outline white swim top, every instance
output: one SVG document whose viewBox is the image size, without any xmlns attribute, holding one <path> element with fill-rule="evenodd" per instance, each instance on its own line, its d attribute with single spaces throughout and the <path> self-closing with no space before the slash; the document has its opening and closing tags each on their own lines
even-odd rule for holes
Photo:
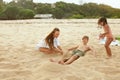
<svg viewBox="0 0 120 80">
<path fill-rule="evenodd" d="M 37 47 L 38 50 L 40 47 L 46 48 L 50 48 L 49 47 L 45 41 L 45 39 L 41 40 L 40 40 L 36 47 Z M 60 44 L 58 38 L 54 38 L 54 46 L 56 49 L 59 45 L 60 47 Z"/>
</svg>

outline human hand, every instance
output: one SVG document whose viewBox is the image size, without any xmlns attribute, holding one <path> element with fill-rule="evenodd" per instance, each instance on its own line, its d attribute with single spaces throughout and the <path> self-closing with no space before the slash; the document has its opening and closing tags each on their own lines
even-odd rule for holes
<svg viewBox="0 0 120 80">
<path fill-rule="evenodd" d="M 70 50 L 72 49 L 68 49 L 68 53 Z"/>
<path fill-rule="evenodd" d="M 106 36 L 104 34 L 100 34 L 99 37 L 99 39 L 104 38 Z"/>
</svg>

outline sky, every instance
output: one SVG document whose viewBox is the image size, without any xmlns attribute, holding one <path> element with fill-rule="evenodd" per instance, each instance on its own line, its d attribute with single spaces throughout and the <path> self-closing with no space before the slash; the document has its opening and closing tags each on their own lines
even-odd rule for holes
<svg viewBox="0 0 120 80">
<path fill-rule="evenodd" d="M 82 3 L 87 3 L 92 2 L 100 4 L 103 3 L 101 4 L 106 4 L 111 6 L 115 8 L 120 8 L 120 0 L 32 0 L 35 2 L 50 3 L 54 3 L 58 1 L 62 1 L 70 3 L 82 4 L 80 3 L 84 4 Z M 2 0 L 8 2 L 13 1 L 11 0 Z"/>
</svg>

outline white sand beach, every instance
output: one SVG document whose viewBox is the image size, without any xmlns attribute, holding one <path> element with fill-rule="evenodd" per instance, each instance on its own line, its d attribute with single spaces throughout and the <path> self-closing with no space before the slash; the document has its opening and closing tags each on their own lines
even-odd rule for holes
<svg viewBox="0 0 120 80">
<path fill-rule="evenodd" d="M 0 80 L 120 80 L 120 46 L 111 46 L 113 57 L 110 59 L 106 59 L 106 52 L 104 46 L 104 45 L 99 44 L 98 36 L 99 32 L 97 28 L 97 19 L 77 19 L 79 20 L 71 19 L 73 20 L 63 19 L 59 20 L 55 19 L 47 19 L 49 20 L 41 19 L 34 19 L 32 20 L 18 20 L 4 21 L 0 21 Z M 57 54 L 47 55 L 37 51 L 35 47 L 39 40 L 44 38 L 45 36 L 51 32 L 54 27 L 58 27 L 61 31 L 61 33 L 59 39 L 62 47 L 65 52 L 68 48 L 69 48 L 78 44 L 82 42 L 81 41 L 82 36 L 87 35 L 90 37 L 89 44 L 93 46 L 95 49 L 97 53 L 97 57 L 95 57 L 89 53 L 87 54 L 83 57 L 81 57 L 70 65 L 62 65 L 55 63 L 50 62 L 49 59 L 51 58 L 55 58 L 56 60 L 61 58 L 61 55 Z M 120 36 L 120 19 L 109 19 L 108 22 L 111 28 L 114 35 L 115 36 Z"/>
</svg>

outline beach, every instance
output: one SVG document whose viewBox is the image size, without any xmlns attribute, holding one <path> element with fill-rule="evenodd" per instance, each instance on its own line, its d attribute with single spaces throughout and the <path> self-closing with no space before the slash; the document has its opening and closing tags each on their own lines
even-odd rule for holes
<svg viewBox="0 0 120 80">
<path fill-rule="evenodd" d="M 59 19 L 61 20 L 55 19 L 33 19 L 29 20 L 12 20 L 0 21 L 0 80 L 120 80 L 120 46 L 110 46 L 112 51 L 113 55 L 111 59 L 106 59 L 107 55 L 105 50 L 104 45 L 99 44 L 98 35 L 99 35 L 99 31 L 97 27 L 97 19 L 77 19 L 79 20 L 73 19 Z M 81 43 L 81 38 L 85 35 L 89 36 L 89 45 L 93 46 L 96 51 L 96 53 L 97 57 L 93 56 L 94 55 L 89 54 L 90 52 L 83 57 L 81 57 L 70 65 L 62 65 L 55 63 L 50 62 L 49 59 L 52 58 L 58 60 L 63 56 L 59 54 L 45 54 L 41 52 L 40 52 L 36 49 L 36 45 L 40 40 L 45 38 L 55 27 L 59 27 L 61 34 L 60 32 L 59 40 L 62 48 L 64 52 L 66 52 L 68 48 L 73 47 Z M 120 36 L 120 19 L 108 19 L 108 22 L 112 30 L 114 36 Z"/>
</svg>

